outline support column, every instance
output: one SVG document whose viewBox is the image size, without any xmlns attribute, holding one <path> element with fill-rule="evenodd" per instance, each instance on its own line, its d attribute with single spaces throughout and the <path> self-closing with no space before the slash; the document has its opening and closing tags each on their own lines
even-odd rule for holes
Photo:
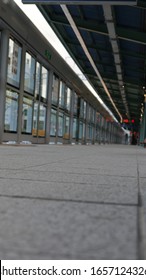
<svg viewBox="0 0 146 280">
<path fill-rule="evenodd" d="M 52 92 L 53 76 L 53 72 L 54 71 L 50 70 L 49 75 L 49 80 L 48 78 L 49 86 L 48 90 L 47 105 L 46 120 L 46 134 L 45 143 L 48 144 L 50 140 L 50 126 L 51 122 L 50 124 L 51 116 L 51 108 Z"/>
<path fill-rule="evenodd" d="M 20 90 L 19 94 L 18 109 L 18 124 L 17 139 L 17 143 L 20 143 L 21 141 L 22 124 L 22 120 L 23 104 L 23 100 L 24 84 L 25 68 L 25 60 L 26 48 L 24 45 L 22 48 L 21 66 L 21 70 L 20 74 L 21 72 L 20 79 Z"/>
<path fill-rule="evenodd" d="M 76 142 L 78 145 L 79 141 L 79 129 L 80 117 L 79 119 L 80 115 L 80 98 L 78 98 L 77 111 L 77 124 L 76 137 Z"/>
<path fill-rule="evenodd" d="M 93 144 L 97 143 L 96 142 L 96 112 L 95 109 L 93 115 L 94 113 L 94 120 L 93 133 Z"/>
<path fill-rule="evenodd" d="M 0 142 L 1 144 L 3 140 L 4 126 L 5 106 L 6 87 L 7 71 L 7 63 L 8 53 L 9 35 L 9 31 L 7 30 L 5 30 L 1 32 L 0 53 Z"/>
<path fill-rule="evenodd" d="M 70 144 L 72 143 L 73 139 L 73 117 L 74 103 L 74 95 L 75 93 L 72 89 L 71 93 L 71 97 L 70 112 L 70 126 L 69 130 Z"/>
<path fill-rule="evenodd" d="M 145 148 L 146 146 L 146 93 L 144 96 L 145 100 L 144 98 L 144 117 L 143 122 L 144 120 L 143 125 L 143 132 L 144 140 L 143 138 L 144 146 Z"/>
</svg>

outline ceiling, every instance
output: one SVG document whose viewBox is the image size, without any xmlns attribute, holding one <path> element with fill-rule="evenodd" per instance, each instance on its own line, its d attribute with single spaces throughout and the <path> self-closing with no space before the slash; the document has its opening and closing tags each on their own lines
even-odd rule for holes
<svg viewBox="0 0 146 280">
<path fill-rule="evenodd" d="M 146 1 L 122 0 L 117 0 L 113 1 L 107 0 L 64 0 L 60 1 L 56 0 L 23 0 L 23 3 L 36 3 L 39 9 L 76 62 L 84 74 L 93 86 L 101 98 L 119 121 L 127 119 L 135 123 L 136 127 L 138 128 L 140 120 L 142 104 L 144 101 L 144 96 L 146 89 Z"/>
</svg>

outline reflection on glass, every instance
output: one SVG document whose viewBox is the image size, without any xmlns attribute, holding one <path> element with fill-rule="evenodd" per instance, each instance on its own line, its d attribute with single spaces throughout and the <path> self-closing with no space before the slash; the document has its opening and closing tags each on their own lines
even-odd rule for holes
<svg viewBox="0 0 146 280">
<path fill-rule="evenodd" d="M 75 117 L 73 120 L 73 138 L 76 138 L 77 130 L 77 119 Z"/>
<path fill-rule="evenodd" d="M 24 86 L 24 90 L 29 93 L 33 94 L 34 92 L 34 85 L 35 69 L 35 59 L 28 53 L 26 53 L 25 62 L 25 69 Z"/>
<path fill-rule="evenodd" d="M 9 90 L 7 90 L 6 93 L 6 98 L 5 109 L 5 113 L 4 130 L 6 131 L 17 132 L 17 127 L 18 111 L 18 94 L 16 92 Z"/>
<path fill-rule="evenodd" d="M 85 138 L 85 123 L 83 123 L 83 135 L 82 136 L 84 140 Z"/>
<path fill-rule="evenodd" d="M 92 125 L 88 125 L 88 139 L 92 140 L 93 136 L 93 129 Z"/>
<path fill-rule="evenodd" d="M 70 122 L 70 118 L 67 116 L 65 116 L 65 120 L 64 133 L 64 137 L 65 139 L 69 139 L 69 134 Z"/>
<path fill-rule="evenodd" d="M 11 39 L 9 39 L 9 43 L 8 60 L 7 78 L 7 82 L 12 85 L 16 87 L 19 87 L 20 83 L 20 74 L 21 56 L 22 48 L 15 42 Z"/>
<path fill-rule="evenodd" d="M 63 136 L 63 132 L 64 122 L 63 113 L 59 112 L 58 125 L 58 136 L 62 137 Z"/>
<path fill-rule="evenodd" d="M 84 100 L 82 99 L 80 99 L 80 117 L 83 118 L 84 116 Z"/>
<path fill-rule="evenodd" d="M 41 76 L 41 98 L 42 96 L 45 100 L 47 97 L 47 88 L 48 76 L 48 72 L 46 68 L 42 67 Z"/>
<path fill-rule="evenodd" d="M 91 109 L 90 104 L 88 107 L 88 121 L 90 121 Z"/>
<path fill-rule="evenodd" d="M 37 97 L 37 100 L 39 95 L 40 89 L 40 63 L 37 62 L 36 67 L 35 83 L 35 97 Z"/>
<path fill-rule="evenodd" d="M 82 139 L 83 135 L 83 122 L 80 121 L 79 126 L 79 139 Z"/>
<path fill-rule="evenodd" d="M 70 111 L 71 103 L 71 89 L 69 88 L 67 88 L 66 99 L 66 108 L 69 112 Z"/>
<path fill-rule="evenodd" d="M 59 99 L 59 106 L 62 108 L 66 107 L 65 106 L 65 85 L 61 80 L 60 84 Z"/>
<path fill-rule="evenodd" d="M 52 104 L 57 105 L 58 103 L 58 97 L 59 83 L 59 78 L 55 75 L 53 75 L 53 81 L 52 96 Z"/>
<path fill-rule="evenodd" d="M 25 97 L 23 97 L 23 104 L 22 119 L 22 132 L 25 133 L 30 133 L 31 135 L 32 129 L 32 103 L 33 105 L 32 100 L 29 99 Z"/>
<path fill-rule="evenodd" d="M 93 109 L 90 105 L 89 107 L 88 116 L 89 121 L 93 122 L 93 116 L 94 118 L 93 113 Z"/>
<path fill-rule="evenodd" d="M 92 107 L 92 121 L 94 124 L 95 120 L 95 111 Z"/>
<path fill-rule="evenodd" d="M 33 136 L 37 136 L 37 132 L 38 120 L 38 103 L 34 103 L 33 118 L 33 127 L 32 134 Z"/>
<path fill-rule="evenodd" d="M 38 136 L 41 137 L 45 137 L 45 133 L 46 119 L 46 108 L 45 106 L 41 104 L 39 110 L 39 116 L 38 131 Z"/>
<path fill-rule="evenodd" d="M 86 118 L 86 102 L 84 100 L 84 107 L 83 111 L 84 109 L 84 113 L 83 116 L 85 120 Z"/>
<path fill-rule="evenodd" d="M 56 110 L 51 109 L 51 118 L 50 133 L 51 136 L 56 136 L 56 123 L 57 121 L 56 116 L 57 118 L 56 113 L 57 113 Z"/>
<path fill-rule="evenodd" d="M 74 93 L 74 110 L 73 108 L 74 114 L 77 114 L 78 104 L 78 97 L 76 93 Z"/>
</svg>

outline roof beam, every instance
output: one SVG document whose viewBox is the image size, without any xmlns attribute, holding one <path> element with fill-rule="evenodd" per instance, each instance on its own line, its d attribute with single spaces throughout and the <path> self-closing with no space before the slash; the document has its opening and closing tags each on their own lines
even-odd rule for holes
<svg viewBox="0 0 146 280">
<path fill-rule="evenodd" d="M 105 83 L 102 78 L 102 77 L 97 68 L 87 48 L 84 42 L 74 21 L 66 5 L 61 5 L 61 7 L 71 26 L 84 52 L 91 64 L 102 85 L 104 89 L 104 90 L 109 98 L 109 99 L 113 106 L 119 116 L 122 122 L 122 117 L 115 104 L 107 88 Z"/>
<path fill-rule="evenodd" d="M 142 90 L 143 85 L 143 81 L 139 80 L 138 81 L 134 78 L 124 77 L 124 84 L 132 88 L 134 87 L 135 88 L 139 88 L 137 89 L 141 88 Z M 109 76 L 105 75 L 105 72 L 103 76 L 102 76 L 105 82 L 109 82 L 109 80 L 113 83 L 117 84 L 117 77 L 112 75 Z M 94 79 L 97 77 L 95 76 L 90 72 L 90 73 L 86 71 L 85 74 L 87 76 Z"/>
<path fill-rule="evenodd" d="M 103 10 L 106 23 L 108 31 L 109 38 L 112 48 L 114 58 L 117 77 L 119 85 L 119 91 L 121 95 L 123 103 L 124 106 L 128 117 L 128 119 L 130 119 L 130 115 L 128 105 L 125 91 L 124 86 L 122 71 L 121 63 L 120 52 L 118 44 L 114 21 L 112 13 L 111 5 L 110 4 L 106 4 L 104 5 L 103 6 Z"/>
<path fill-rule="evenodd" d="M 115 31 L 118 38 L 121 39 L 130 41 L 146 45 L 146 33 L 144 32 L 135 30 L 131 28 L 126 28 L 118 26 L 115 26 Z M 98 23 L 94 21 L 85 21 L 75 18 L 74 20 L 79 29 L 81 29 L 86 30 L 90 32 L 97 33 L 107 36 L 109 35 L 108 32 L 106 25 L 102 23 Z M 57 15 L 52 15 L 51 13 L 51 18 L 47 18 L 47 19 L 49 23 L 52 22 L 53 24 L 57 24 L 70 26 L 69 24 L 63 16 Z M 42 9 L 41 10 L 42 12 Z"/>
<path fill-rule="evenodd" d="M 107 0 L 22 0 L 22 3 L 27 4 L 34 4 L 53 5 L 57 4 L 58 5 L 64 4 L 67 5 L 98 5 L 109 4 L 109 1 Z M 117 0 L 111 0 L 110 3 L 112 5 L 136 5 L 137 0 Z"/>
<path fill-rule="evenodd" d="M 146 58 L 146 54 L 144 53 L 137 52 L 124 50 L 121 49 L 120 51 L 121 55 L 125 56 L 132 57 L 140 58 L 145 60 Z M 104 48 L 104 47 L 102 48 L 95 44 L 91 44 L 91 43 L 87 45 L 89 49 L 90 48 L 95 49 L 95 50 L 100 51 L 111 53 L 111 49 L 109 48 Z M 65 40 L 66 38 L 65 42 L 66 41 L 68 45 L 77 46 L 79 45 L 78 41 L 77 43 L 72 40 L 70 39 L 72 38 L 67 38 L 66 36 Z"/>
</svg>

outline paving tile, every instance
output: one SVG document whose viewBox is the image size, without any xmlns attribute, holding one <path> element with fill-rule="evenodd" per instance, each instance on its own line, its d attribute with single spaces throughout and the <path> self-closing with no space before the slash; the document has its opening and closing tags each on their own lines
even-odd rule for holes
<svg viewBox="0 0 146 280">
<path fill-rule="evenodd" d="M 93 184 L 75 183 L 70 181 L 66 183 L 59 182 L 40 181 L 36 181 L 9 179 L 0 179 L 0 195 L 21 196 L 36 197 L 41 198 L 56 199 L 75 200 L 80 201 L 97 202 L 101 202 L 129 204 L 137 204 L 137 187 L 135 183 L 133 178 L 128 179 L 125 183 L 123 182 L 119 183 L 117 177 L 116 180 L 113 184 L 113 181 L 108 184 L 103 184 L 97 183 Z"/>
<path fill-rule="evenodd" d="M 0 258 L 3 259 L 137 259 L 137 247 L 132 245 L 136 243 L 137 236 L 136 225 L 136 220 L 137 212 L 135 207 L 130 206 L 130 207 L 88 204 L 84 203 L 73 203 L 49 201 L 39 201 L 34 199 L 30 200 L 24 199 L 0 198 L 0 222 L 1 226 L 0 243 Z"/>
<path fill-rule="evenodd" d="M 1 259 L 137 259 L 139 255 L 139 238 L 138 234 L 139 220 L 137 203 L 138 199 L 138 181 L 142 191 L 144 219 L 146 223 L 146 176 L 145 172 L 146 160 L 146 150 L 136 146 L 120 145 L 92 145 L 87 146 L 77 145 L 53 145 L 17 146 L 6 146 L 0 145 L 0 222 L 1 226 L 0 237 L 0 255 Z"/>
</svg>

